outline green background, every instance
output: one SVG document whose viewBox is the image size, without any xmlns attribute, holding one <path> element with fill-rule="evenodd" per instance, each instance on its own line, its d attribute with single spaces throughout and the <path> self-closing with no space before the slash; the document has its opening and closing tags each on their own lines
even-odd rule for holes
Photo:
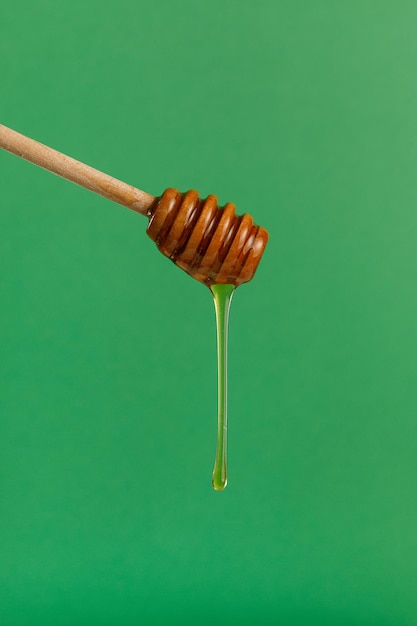
<svg viewBox="0 0 417 626">
<path fill-rule="evenodd" d="M 284 1 L 97 1 L 16 0 L 0 10 L 0 122 L 156 195 L 169 186 L 217 194 L 221 202 L 231 201 L 270 230 L 270 242 L 254 281 L 238 290 L 231 309 L 229 488 L 223 493 L 213 493 L 210 483 L 216 436 L 216 372 L 214 309 L 209 291 L 168 262 L 145 235 L 146 219 L 1 151 L 0 156 L 1 195 L 0 228 L 0 622 L 2 626 L 181 624 L 281 624 L 285 626 L 409 626 L 417 624 L 417 506 L 416 502 L 417 310 L 417 132 L 417 6 L 414 0 Z"/>
</svg>

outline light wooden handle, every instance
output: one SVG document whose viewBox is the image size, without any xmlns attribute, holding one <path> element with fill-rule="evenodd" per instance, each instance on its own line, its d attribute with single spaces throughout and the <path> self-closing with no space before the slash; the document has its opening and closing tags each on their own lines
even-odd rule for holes
<svg viewBox="0 0 417 626">
<path fill-rule="evenodd" d="M 112 177 L 40 143 L 0 124 L 0 147 L 22 158 L 96 193 L 143 215 L 148 215 L 155 198 L 151 195 L 132 186 Z"/>
</svg>

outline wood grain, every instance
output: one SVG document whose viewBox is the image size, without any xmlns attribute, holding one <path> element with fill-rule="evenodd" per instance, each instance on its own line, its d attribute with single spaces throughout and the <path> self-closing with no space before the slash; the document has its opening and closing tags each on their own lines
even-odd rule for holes
<svg viewBox="0 0 417 626">
<path fill-rule="evenodd" d="M 0 124 L 0 147 L 55 174 L 141 214 L 146 216 L 155 198 L 153 196 L 76 160 Z"/>
</svg>

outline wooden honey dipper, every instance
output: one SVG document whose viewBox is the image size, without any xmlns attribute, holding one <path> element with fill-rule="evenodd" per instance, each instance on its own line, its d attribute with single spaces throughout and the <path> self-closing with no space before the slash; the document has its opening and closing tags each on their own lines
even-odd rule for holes
<svg viewBox="0 0 417 626">
<path fill-rule="evenodd" d="M 255 225 L 250 215 L 236 216 L 234 204 L 228 203 L 222 208 L 218 206 L 216 195 L 210 195 L 202 201 L 195 190 L 182 193 L 169 187 L 160 197 L 155 197 L 78 161 L 0 124 L 0 147 L 47 170 L 148 217 L 147 233 L 162 253 L 194 278 L 208 286 L 216 284 L 231 284 L 235 286 L 252 280 L 268 240 L 268 232 L 263 228 Z"/>
</svg>

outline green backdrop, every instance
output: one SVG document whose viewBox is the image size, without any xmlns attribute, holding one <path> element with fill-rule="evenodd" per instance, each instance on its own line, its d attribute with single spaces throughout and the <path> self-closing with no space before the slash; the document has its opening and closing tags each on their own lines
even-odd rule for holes
<svg viewBox="0 0 417 626">
<path fill-rule="evenodd" d="M 156 195 L 169 186 L 217 194 L 221 202 L 232 201 L 270 230 L 270 242 L 254 281 L 238 289 L 231 310 L 229 486 L 222 494 L 210 489 L 216 430 L 216 370 L 214 310 L 209 291 L 166 260 L 145 235 L 146 219 L 0 151 L 0 622 L 2 626 L 132 626 L 138 624 L 279 624 L 283 626 L 413 626 L 417 624 L 417 536 L 416 471 L 417 346 L 416 1 L 326 0 L 97 1 L 16 0 L 0 9 L 0 122 Z"/>
</svg>

